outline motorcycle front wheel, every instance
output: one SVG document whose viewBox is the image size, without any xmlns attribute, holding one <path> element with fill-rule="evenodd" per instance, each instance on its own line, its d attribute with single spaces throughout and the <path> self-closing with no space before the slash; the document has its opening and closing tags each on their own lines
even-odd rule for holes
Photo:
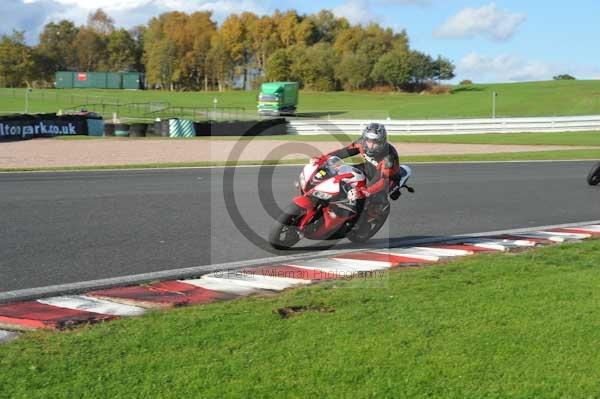
<svg viewBox="0 0 600 399">
<path fill-rule="evenodd" d="M 600 162 L 597 162 L 590 171 L 588 175 L 587 180 L 588 184 L 594 186 L 599 184 L 600 182 Z"/>
<path fill-rule="evenodd" d="M 282 213 L 278 217 L 270 230 L 269 239 L 269 243 L 274 249 L 281 250 L 289 249 L 299 241 L 300 241 L 301 237 L 296 227 L 301 217 L 305 212 L 305 210 L 293 203 L 286 207 Z"/>
</svg>

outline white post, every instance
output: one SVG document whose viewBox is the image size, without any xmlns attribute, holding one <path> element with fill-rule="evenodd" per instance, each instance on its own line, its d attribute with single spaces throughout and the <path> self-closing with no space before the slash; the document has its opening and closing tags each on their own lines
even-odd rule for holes
<svg viewBox="0 0 600 399">
<path fill-rule="evenodd" d="M 213 98 L 213 116 L 212 120 L 216 120 L 216 106 L 218 102 L 217 98 L 215 98 L 217 97 Z"/>
<path fill-rule="evenodd" d="M 25 114 L 29 113 L 29 93 L 30 93 L 32 89 L 31 88 L 27 88 L 26 90 L 25 97 Z"/>
</svg>

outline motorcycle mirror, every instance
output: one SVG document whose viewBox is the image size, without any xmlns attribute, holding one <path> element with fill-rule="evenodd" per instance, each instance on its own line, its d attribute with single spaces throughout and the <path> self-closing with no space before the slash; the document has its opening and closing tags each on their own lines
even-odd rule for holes
<svg viewBox="0 0 600 399">
<path fill-rule="evenodd" d="M 409 193 L 414 193 L 415 191 L 413 187 L 406 186 L 407 189 Z"/>
</svg>

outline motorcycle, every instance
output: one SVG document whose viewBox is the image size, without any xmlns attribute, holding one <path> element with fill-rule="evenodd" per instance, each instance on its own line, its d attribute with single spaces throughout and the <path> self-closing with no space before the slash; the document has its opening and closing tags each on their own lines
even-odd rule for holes
<svg viewBox="0 0 600 399">
<path fill-rule="evenodd" d="M 588 175 L 587 180 L 588 184 L 594 186 L 599 184 L 600 182 L 600 161 L 593 166 Z"/>
<path fill-rule="evenodd" d="M 401 164 L 402 178 L 390 193 L 381 192 L 365 198 L 357 197 L 357 192 L 366 187 L 367 179 L 361 170 L 346 163 L 338 157 L 327 157 L 316 161 L 311 160 L 304 168 L 295 184 L 300 192 L 277 218 L 269 233 L 269 242 L 273 248 L 281 250 L 290 248 L 303 238 L 314 240 L 334 240 L 346 238 L 355 243 L 365 242 L 377 233 L 385 223 L 390 212 L 390 205 L 388 194 L 395 199 L 403 188 L 412 193 L 414 189 L 405 184 L 412 173 L 410 167 Z"/>
</svg>

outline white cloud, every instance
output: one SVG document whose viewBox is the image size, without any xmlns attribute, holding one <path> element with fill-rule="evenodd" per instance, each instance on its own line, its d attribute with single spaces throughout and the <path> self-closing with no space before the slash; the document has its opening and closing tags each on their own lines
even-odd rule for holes
<svg viewBox="0 0 600 399">
<path fill-rule="evenodd" d="M 423 6 L 427 6 L 432 4 L 433 0 L 379 0 L 378 3 L 390 5 L 412 5 Z"/>
<path fill-rule="evenodd" d="M 213 16 L 216 21 L 221 22 L 231 13 L 240 13 L 246 11 L 250 11 L 260 15 L 267 13 L 268 11 L 259 0 L 126 0 L 98 0 L 87 2 L 76 0 L 9 0 L 9 3 L 15 3 L 15 7 L 11 9 L 10 13 L 3 12 L 1 17 L 7 20 L 2 26 L 14 26 L 14 15 L 30 15 L 29 9 L 37 9 L 42 4 L 45 12 L 38 12 L 45 18 L 39 18 L 37 22 L 24 28 L 30 30 L 35 29 L 37 33 L 46 22 L 64 19 L 69 19 L 79 25 L 86 22 L 88 14 L 100 7 L 115 20 L 116 25 L 128 28 L 139 24 L 143 24 L 153 17 L 169 11 L 181 11 L 189 13 L 196 11 L 213 11 Z M 49 7 L 50 3 L 54 7 Z"/>
<path fill-rule="evenodd" d="M 377 18 L 371 10 L 371 7 L 368 1 L 364 0 L 351 0 L 335 8 L 331 11 L 337 16 L 346 18 L 350 23 L 355 24 L 366 24 L 377 20 Z"/>
<path fill-rule="evenodd" d="M 455 15 L 450 17 L 447 21 L 434 32 L 434 36 L 442 38 L 469 38 L 481 36 L 500 41 L 506 40 L 513 36 L 520 26 L 527 18 L 526 14 L 522 13 L 513 13 L 498 8 L 494 2 L 479 8 L 465 8 Z"/>
<path fill-rule="evenodd" d="M 49 16 L 60 13 L 65 7 L 56 1 L 50 0 L 42 0 L 34 3 L 21 0 L 4 0 L 2 3 L 2 11 L 0 14 L 0 34 L 10 34 L 13 30 L 26 31 L 26 41 L 31 42 L 36 40 L 42 26 L 49 21 Z"/>
<path fill-rule="evenodd" d="M 476 82 L 508 82 L 550 80 L 556 75 L 566 73 L 573 75 L 579 79 L 596 79 L 600 77 L 600 68 L 594 66 L 557 64 L 536 60 L 528 60 L 508 54 L 502 54 L 494 57 L 486 56 L 475 53 L 470 53 L 461 59 L 457 66 L 457 80 L 470 79 Z"/>
</svg>

